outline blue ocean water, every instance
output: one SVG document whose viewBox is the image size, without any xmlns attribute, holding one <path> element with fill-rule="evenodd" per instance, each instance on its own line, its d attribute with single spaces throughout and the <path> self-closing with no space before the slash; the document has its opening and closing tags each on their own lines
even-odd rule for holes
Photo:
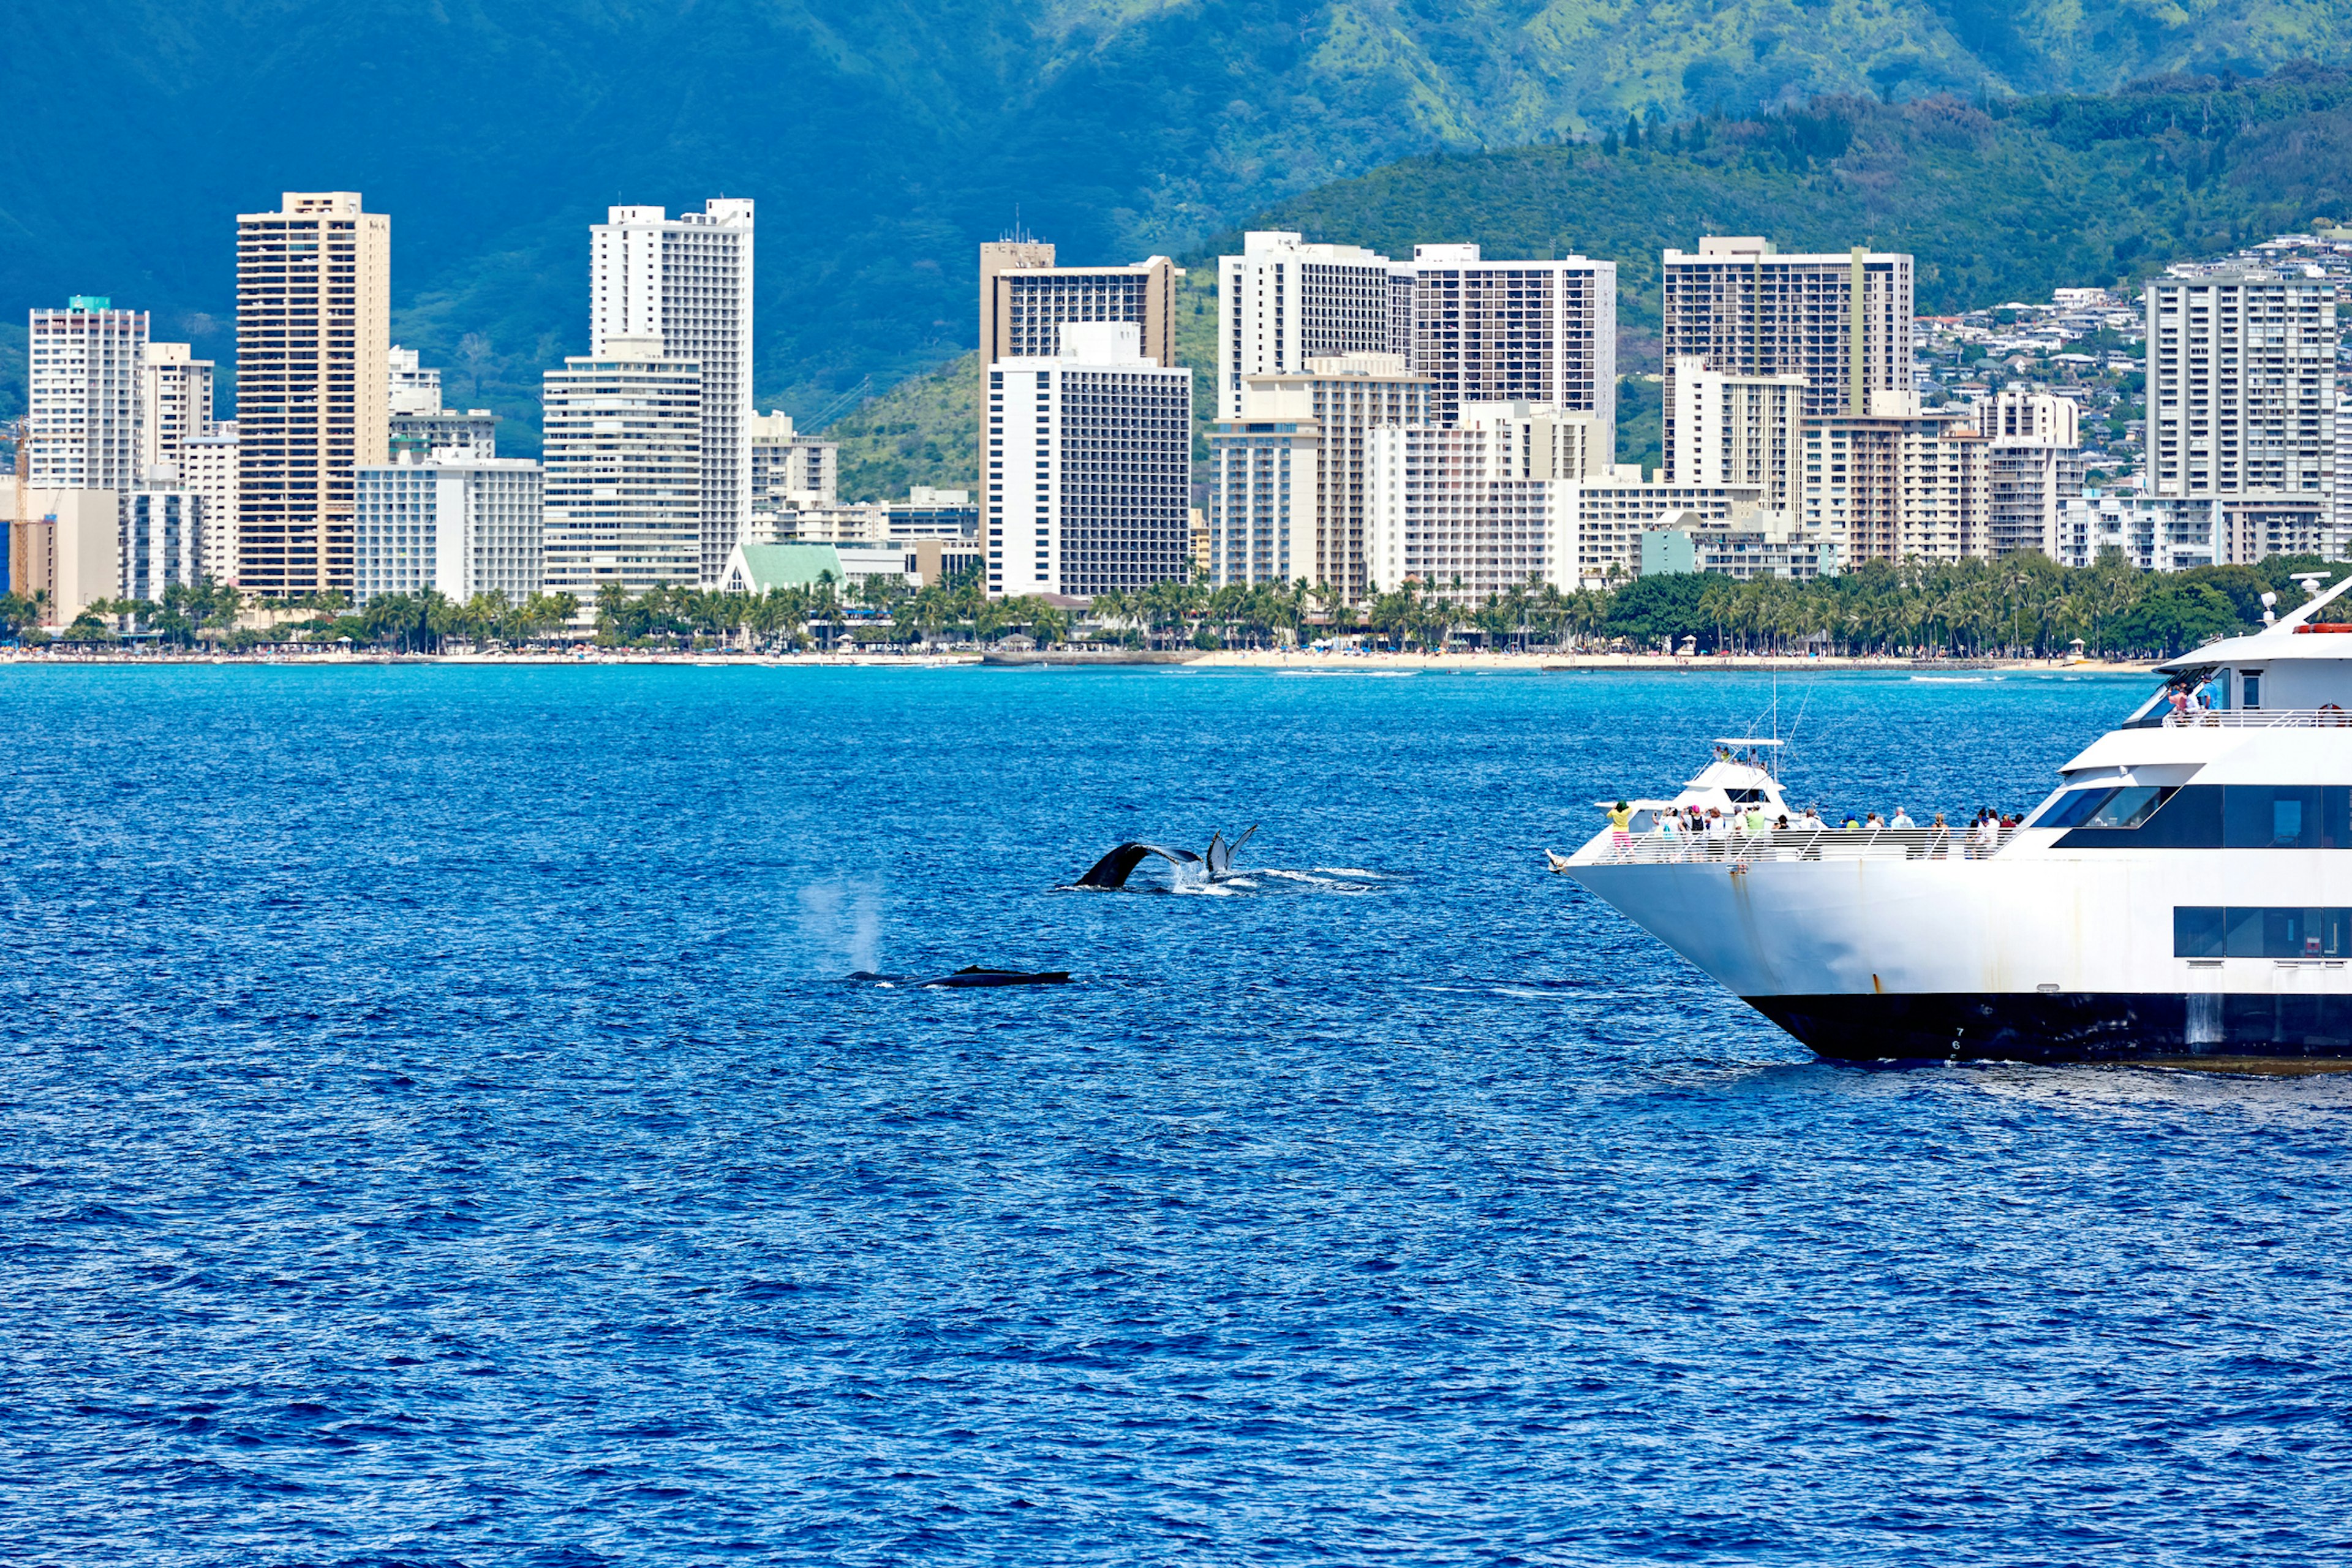
<svg viewBox="0 0 2352 1568">
<path fill-rule="evenodd" d="M 1295 676 L 1199 671 L 362 668 L 0 669 L 0 1540 L 10 1561 L 69 1563 L 2307 1563 L 2352 1553 L 2350 1087 L 2109 1069 L 1830 1068 L 1541 865 L 1599 826 L 1594 797 L 1675 784 L 1717 735 L 1793 731 L 1792 793 L 1832 808 L 2028 806 L 2065 756 L 2135 705 L 2145 683 L 2065 678 Z M 1201 847 L 1256 822 L 1242 882 L 1208 895 L 1055 890 L 1124 837 Z M 944 992 L 845 981 L 852 970 L 923 976 L 971 963 L 1073 970 L 1068 989 Z"/>
</svg>

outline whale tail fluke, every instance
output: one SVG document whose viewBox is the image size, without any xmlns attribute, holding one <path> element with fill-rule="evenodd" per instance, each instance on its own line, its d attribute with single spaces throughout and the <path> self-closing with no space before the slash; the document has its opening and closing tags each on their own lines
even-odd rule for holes
<svg viewBox="0 0 2352 1568">
<path fill-rule="evenodd" d="M 1224 842 L 1221 832 L 1213 835 L 1206 855 L 1208 874 L 1213 879 L 1231 875 L 1234 862 L 1243 847 L 1257 830 L 1257 825 L 1254 825 L 1229 844 Z"/>
<path fill-rule="evenodd" d="M 1076 886 L 1113 889 L 1121 888 L 1146 856 L 1159 856 L 1177 868 L 1201 864 L 1201 858 L 1187 850 L 1172 849 L 1142 842 L 1129 842 L 1114 847 L 1076 880 Z"/>
</svg>

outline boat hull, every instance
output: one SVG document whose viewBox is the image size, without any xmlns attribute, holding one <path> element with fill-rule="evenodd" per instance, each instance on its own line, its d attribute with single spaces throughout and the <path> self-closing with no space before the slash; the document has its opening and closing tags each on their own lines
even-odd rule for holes
<svg viewBox="0 0 2352 1568">
<path fill-rule="evenodd" d="M 2323 851 L 2179 851 L 2149 855 L 2010 856 L 1860 862 L 1762 860 L 1735 871 L 1722 862 L 1574 866 L 1568 874 L 1822 1057 L 1847 1061 L 1992 1059 L 2032 1061 L 2182 1060 L 2202 1065 L 2352 1062 L 2352 969 L 2343 960 L 2191 959 L 2176 952 L 2176 906 L 2352 906 L 2352 855 Z"/>
<path fill-rule="evenodd" d="M 1750 996 L 1748 1003 L 1822 1057 L 1843 1061 L 2001 1060 L 2032 1062 L 2158 1061 L 2218 1068 L 2250 1066 L 2273 1070 L 2352 1068 L 2352 996 L 2100 992 L 2050 995 L 2037 994 L 1835 994 Z"/>
</svg>

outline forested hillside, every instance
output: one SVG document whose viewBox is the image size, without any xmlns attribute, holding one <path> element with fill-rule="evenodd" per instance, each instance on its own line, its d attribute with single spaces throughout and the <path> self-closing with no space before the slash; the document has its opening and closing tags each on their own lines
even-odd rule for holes
<svg viewBox="0 0 2352 1568">
<path fill-rule="evenodd" d="M 98 292 L 153 311 L 157 331 L 229 360 L 233 215 L 270 206 L 283 189 L 356 189 L 393 219 L 395 332 L 529 439 L 541 370 L 584 344 L 586 227 L 614 201 L 687 205 L 720 193 L 761 202 L 756 377 L 761 400 L 808 417 L 871 374 L 881 387 L 971 348 L 973 246 L 1019 221 L 1083 261 L 1198 249 L 1202 237 L 1294 196 L 1404 156 L 1596 137 L 1628 116 L 1739 115 L 1836 92 L 1895 98 L 2109 89 L 2132 78 L 2179 69 L 2265 71 L 2293 58 L 2352 59 L 2337 6 L 2324 0 L 2018 0 L 2002 6 L 1944 0 L 1320 0 L 1272 7 L 1242 0 L 946 0 L 917 6 L 816 0 L 278 0 L 254 6 L 29 0 L 0 36 L 19 100 L 0 206 L 0 279 L 11 318 L 33 303 Z M 1591 226 L 1562 223 L 1562 237 L 1596 245 Z"/>
<path fill-rule="evenodd" d="M 1410 159 L 1270 207 L 1239 226 L 1286 228 L 1409 257 L 1413 243 L 1475 239 L 1493 256 L 1593 255 L 1616 260 L 1621 275 L 1621 369 L 1655 369 L 1660 252 L 1710 233 L 1767 235 L 1785 249 L 1844 249 L 1856 242 L 1916 255 L 1919 309 L 1932 314 L 2047 298 L 2054 286 L 2130 284 L 2177 259 L 2203 256 L 2323 220 L 2352 222 L 2352 72 L 2293 66 L 2261 82 L 2176 77 L 2111 95 L 1972 100 L 1941 96 L 1896 104 L 1844 97 L 1767 115 L 1633 126 L 1592 143 Z M 1192 254 L 1178 341 L 1203 402 L 1213 392 L 1213 256 L 1239 246 L 1238 226 Z M 908 468 L 916 482 L 970 483 L 970 441 L 929 440 L 913 414 L 901 412 L 898 439 L 912 452 L 938 449 L 940 466 Z M 1627 384 L 1620 449 L 1629 462 L 1655 434 L 1655 391 Z M 904 411 L 924 401 L 909 389 L 892 399 Z"/>
</svg>

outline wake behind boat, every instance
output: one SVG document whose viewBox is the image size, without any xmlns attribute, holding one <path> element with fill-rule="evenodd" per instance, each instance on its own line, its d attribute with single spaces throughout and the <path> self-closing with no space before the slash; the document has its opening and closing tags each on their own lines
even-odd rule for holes
<svg viewBox="0 0 2352 1568">
<path fill-rule="evenodd" d="M 1793 827 L 1767 756 L 1725 750 L 1673 800 L 1624 801 L 1621 817 L 1570 856 L 1566 872 L 1822 1056 L 1841 1059 L 2155 1060 L 2218 1068 L 2352 1067 L 2352 628 L 2311 618 L 2352 585 L 2350 576 L 2263 632 L 2210 645 L 2159 667 L 2168 681 L 2124 723 L 2063 765 L 2059 787 L 2019 827 L 1974 835 L 1930 826 Z M 1662 829 L 1661 819 L 1717 809 L 1731 825 L 1695 835 Z"/>
</svg>

